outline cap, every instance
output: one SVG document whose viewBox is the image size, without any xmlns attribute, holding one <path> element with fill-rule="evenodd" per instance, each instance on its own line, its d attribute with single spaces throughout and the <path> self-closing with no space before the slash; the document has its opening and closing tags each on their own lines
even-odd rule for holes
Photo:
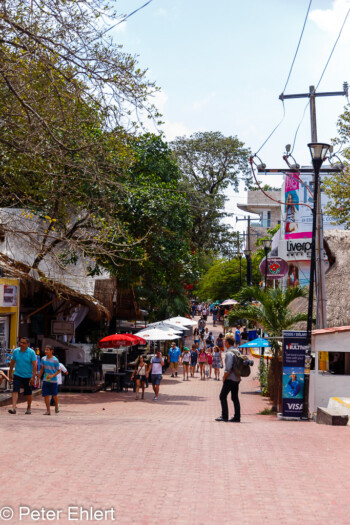
<svg viewBox="0 0 350 525">
<path fill-rule="evenodd" d="M 185 351 L 189 351 L 189 348 L 188 347 L 184 347 L 183 350 Z"/>
</svg>

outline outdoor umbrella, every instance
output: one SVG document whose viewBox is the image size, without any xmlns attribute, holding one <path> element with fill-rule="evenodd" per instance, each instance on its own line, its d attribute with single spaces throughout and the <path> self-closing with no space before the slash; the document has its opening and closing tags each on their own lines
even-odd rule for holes
<svg viewBox="0 0 350 525">
<path fill-rule="evenodd" d="M 170 329 L 178 333 L 180 333 L 188 329 L 189 328 L 181 325 L 170 324 L 172 323 L 164 321 L 160 321 L 158 322 L 152 323 L 148 325 L 146 329 L 149 328 L 149 329 L 154 328 L 158 328 L 162 330 L 166 330 L 166 331 Z"/>
<path fill-rule="evenodd" d="M 179 316 L 171 318 L 165 320 L 164 322 L 168 322 L 172 324 L 186 326 L 184 327 L 193 326 L 197 326 L 197 322 L 191 319 L 185 317 Z"/>
<path fill-rule="evenodd" d="M 157 341 L 172 340 L 180 338 L 180 336 L 173 333 L 169 330 L 167 331 L 156 328 L 152 328 L 149 330 L 142 330 L 135 335 L 139 336 L 147 341 Z"/>
<path fill-rule="evenodd" d="M 146 344 L 145 339 L 132 334 L 114 334 L 107 336 L 100 340 L 98 344 L 99 348 L 117 348 L 123 346 L 133 346 L 139 344 Z"/>
<path fill-rule="evenodd" d="M 244 345 L 240 345 L 239 348 L 256 348 L 269 347 L 271 346 L 270 342 L 266 339 L 262 338 L 257 338 L 253 340 L 243 344 Z"/>
<path fill-rule="evenodd" d="M 272 347 L 271 346 L 270 342 L 266 339 L 262 338 L 257 338 L 244 344 L 239 346 L 239 348 L 251 348 L 251 352 L 253 356 L 258 357 L 262 357 L 261 347 L 262 348 Z M 272 355 L 270 351 L 268 350 L 263 353 L 263 357 L 266 359 L 271 359 Z M 255 351 L 253 350 L 256 349 Z"/>
<path fill-rule="evenodd" d="M 239 304 L 238 301 L 237 301 L 233 299 L 228 299 L 224 301 L 221 304 L 221 306 L 227 306 Z"/>
</svg>

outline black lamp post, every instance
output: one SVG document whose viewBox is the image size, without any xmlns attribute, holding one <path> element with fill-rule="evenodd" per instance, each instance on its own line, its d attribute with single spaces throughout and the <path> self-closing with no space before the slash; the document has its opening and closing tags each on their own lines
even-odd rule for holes
<svg viewBox="0 0 350 525">
<path fill-rule="evenodd" d="M 272 239 L 263 239 L 262 241 L 265 253 L 265 290 L 266 292 L 267 284 L 267 277 L 268 259 L 268 254 L 271 249 L 272 241 Z"/>
<path fill-rule="evenodd" d="M 245 249 L 244 251 L 247 261 L 247 284 L 248 286 L 252 286 L 252 276 L 251 257 L 251 250 L 249 249 Z"/>
<path fill-rule="evenodd" d="M 318 202 L 319 178 L 319 172 L 330 146 L 324 143 L 309 143 L 308 146 L 310 150 L 314 172 L 314 190 L 313 207 L 312 214 L 313 212 L 312 233 L 311 253 L 310 272 L 309 297 L 308 304 L 307 336 L 307 344 L 311 345 L 312 322 L 313 318 L 313 307 L 314 287 L 316 263 L 316 226 L 317 208 L 322 204 Z"/>
</svg>

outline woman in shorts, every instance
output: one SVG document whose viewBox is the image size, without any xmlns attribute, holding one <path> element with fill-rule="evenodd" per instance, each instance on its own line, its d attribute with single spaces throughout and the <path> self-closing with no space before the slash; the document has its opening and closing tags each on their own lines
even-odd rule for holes
<svg viewBox="0 0 350 525">
<path fill-rule="evenodd" d="M 145 362 L 144 361 L 143 356 L 140 356 L 137 364 L 133 373 L 131 377 L 131 379 L 136 381 L 136 400 L 140 399 L 139 398 L 139 392 L 140 386 L 141 384 L 142 392 L 142 399 L 144 399 L 144 396 L 146 381 L 147 366 Z"/>
<path fill-rule="evenodd" d="M 222 359 L 220 349 L 218 346 L 215 346 L 213 354 L 213 361 L 212 365 L 214 369 L 215 380 L 219 380 L 220 378 L 220 368 L 222 368 Z"/>
<path fill-rule="evenodd" d="M 205 380 L 205 367 L 207 362 L 207 358 L 206 353 L 203 347 L 202 347 L 199 354 L 199 358 L 198 358 L 200 370 L 201 380 Z"/>
<path fill-rule="evenodd" d="M 183 375 L 183 380 L 188 380 L 188 376 L 190 361 L 190 352 L 188 347 L 184 347 L 182 355 Z"/>
<path fill-rule="evenodd" d="M 213 352 L 212 347 L 208 347 L 207 350 L 207 356 L 208 374 L 208 379 L 211 378 L 212 370 L 213 356 Z"/>
<path fill-rule="evenodd" d="M 196 344 L 192 344 L 192 348 L 190 354 L 190 373 L 191 377 L 194 377 L 194 375 L 198 359 L 198 352 L 196 346 Z"/>
</svg>

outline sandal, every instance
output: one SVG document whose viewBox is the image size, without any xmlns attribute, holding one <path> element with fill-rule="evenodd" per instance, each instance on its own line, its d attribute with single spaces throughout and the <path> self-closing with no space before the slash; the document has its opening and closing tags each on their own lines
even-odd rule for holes
<svg viewBox="0 0 350 525">
<path fill-rule="evenodd" d="M 58 405 L 57 410 L 55 407 L 55 413 L 59 413 L 60 412 L 60 408 Z"/>
<path fill-rule="evenodd" d="M 11 414 L 16 414 L 16 410 L 14 409 L 10 409 L 7 411 Z"/>
<path fill-rule="evenodd" d="M 25 413 L 25 414 L 30 415 L 31 415 L 31 409 L 27 409 Z"/>
<path fill-rule="evenodd" d="M 50 416 L 52 414 L 48 413 L 45 413 L 42 415 L 46 416 Z"/>
</svg>

